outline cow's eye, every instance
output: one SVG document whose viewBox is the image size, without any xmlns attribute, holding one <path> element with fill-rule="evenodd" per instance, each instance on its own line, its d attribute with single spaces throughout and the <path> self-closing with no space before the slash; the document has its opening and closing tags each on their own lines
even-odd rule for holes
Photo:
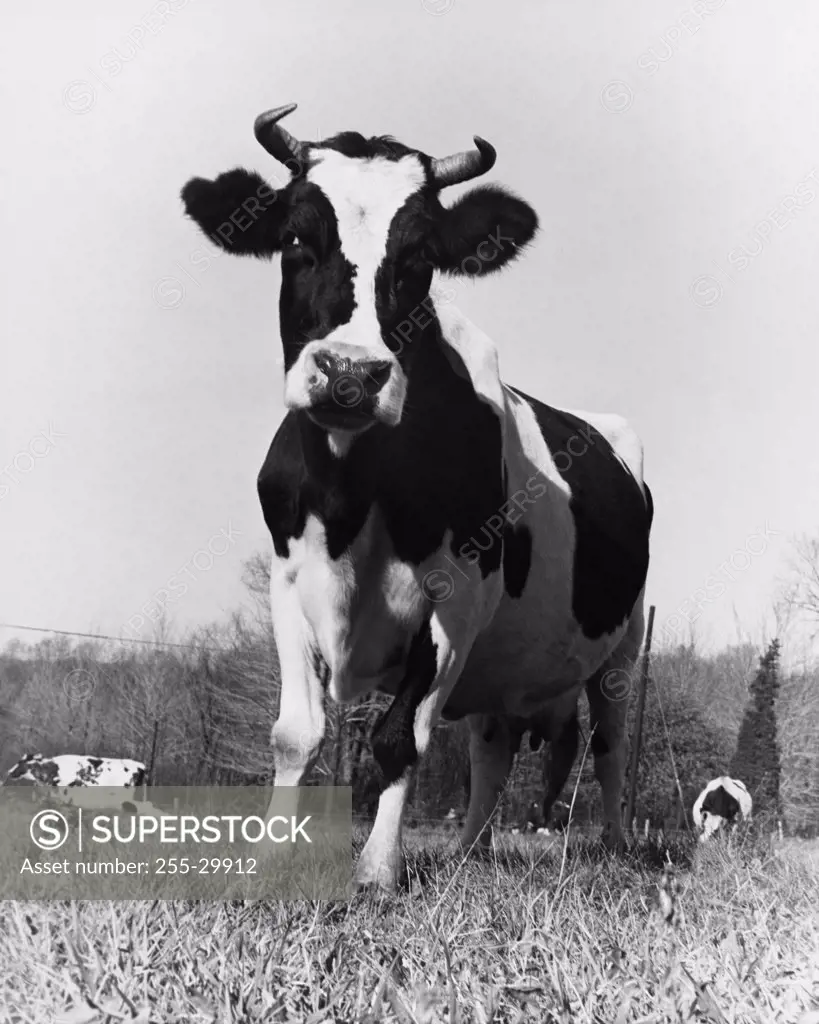
<svg viewBox="0 0 819 1024">
<path fill-rule="evenodd" d="M 411 253 L 401 259 L 395 269 L 393 286 L 397 294 L 403 291 L 410 282 L 418 277 L 419 272 L 423 269 L 418 253 Z"/>
<path fill-rule="evenodd" d="M 300 259 L 304 265 L 312 269 L 317 266 L 318 260 L 314 249 L 295 234 L 291 234 L 285 240 L 285 255 L 289 258 Z"/>
</svg>

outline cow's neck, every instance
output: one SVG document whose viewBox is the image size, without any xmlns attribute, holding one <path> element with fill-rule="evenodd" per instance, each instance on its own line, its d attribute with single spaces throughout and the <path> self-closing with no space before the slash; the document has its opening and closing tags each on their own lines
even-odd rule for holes
<svg viewBox="0 0 819 1024">
<path fill-rule="evenodd" d="M 299 413 L 305 471 L 305 501 L 324 522 L 331 557 L 338 557 L 358 535 L 374 505 L 378 507 L 399 556 L 417 564 L 439 547 L 447 530 L 451 530 L 453 550 L 468 540 L 475 525 L 485 521 L 503 503 L 501 427 L 496 410 L 476 395 L 470 376 L 457 354 L 446 345 L 437 318 L 413 338 L 406 362 L 409 384 L 401 421 L 395 428 L 378 424 L 355 439 L 343 455 L 333 454 L 325 431 Z"/>
</svg>

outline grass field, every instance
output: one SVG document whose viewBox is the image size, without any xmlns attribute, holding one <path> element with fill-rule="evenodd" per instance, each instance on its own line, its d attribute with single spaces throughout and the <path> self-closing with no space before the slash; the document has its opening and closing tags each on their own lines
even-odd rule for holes
<svg viewBox="0 0 819 1024">
<path fill-rule="evenodd" d="M 795 841 L 717 842 L 695 850 L 689 841 L 670 850 L 676 869 L 664 872 L 665 851 L 643 842 L 619 861 L 606 856 L 591 840 L 502 836 L 488 860 L 461 862 L 450 831 L 411 831 L 406 842 L 410 890 L 395 897 L 362 893 L 348 903 L 65 902 L 0 904 L 0 1018 L 5 1022 L 39 1024 L 116 1022 L 350 1022 L 586 1022 L 600 1024 L 697 1021 L 819 1024 L 819 844 Z"/>
</svg>

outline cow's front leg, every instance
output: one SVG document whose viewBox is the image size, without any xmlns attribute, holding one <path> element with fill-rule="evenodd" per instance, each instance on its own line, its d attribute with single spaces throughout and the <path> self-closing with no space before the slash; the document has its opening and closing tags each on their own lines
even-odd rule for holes
<svg viewBox="0 0 819 1024">
<path fill-rule="evenodd" d="M 275 816 L 298 813 L 299 804 L 299 785 L 318 759 L 325 733 L 324 688 L 326 681 L 326 666 L 302 610 L 296 586 L 277 573 L 275 562 L 271 578 L 271 608 L 274 636 L 280 664 L 280 703 L 278 717 L 272 729 L 271 739 L 275 773 L 273 794 L 264 819 L 268 822 Z M 258 847 L 258 857 L 263 861 L 272 856 L 274 845 L 262 842 Z M 282 793 L 282 787 L 289 787 L 288 792 Z"/>
<path fill-rule="evenodd" d="M 433 729 L 462 668 L 467 651 L 455 647 L 443 628 L 437 614 L 433 614 L 423 625 L 414 639 L 407 660 L 406 673 L 396 698 L 377 724 L 372 737 L 373 753 L 384 778 L 385 786 L 380 796 L 374 825 L 357 865 L 355 881 L 358 886 L 376 885 L 388 890 L 394 889 L 405 873 L 401 841 L 403 817 L 413 771 L 418 759 L 427 751 Z"/>
<path fill-rule="evenodd" d="M 276 788 L 297 786 L 317 761 L 325 733 L 324 689 L 327 681 L 327 668 L 303 613 L 296 586 L 281 575 L 271 574 L 271 606 L 275 641 L 280 663 L 281 687 L 279 714 L 272 730 L 272 741 Z"/>
<path fill-rule="evenodd" d="M 487 715 L 474 715 L 469 717 L 470 737 L 470 801 L 461 840 L 467 850 L 477 844 L 479 850 L 483 851 L 489 847 L 492 832 L 489 822 L 496 808 L 507 779 L 521 738 L 513 733 L 507 720 Z"/>
</svg>

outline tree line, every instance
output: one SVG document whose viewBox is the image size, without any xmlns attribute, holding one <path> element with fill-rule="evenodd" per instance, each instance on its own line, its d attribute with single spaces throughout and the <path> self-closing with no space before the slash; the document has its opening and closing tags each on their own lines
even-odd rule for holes
<svg viewBox="0 0 819 1024">
<path fill-rule="evenodd" d="M 187 637 L 189 649 L 139 648 L 57 637 L 29 646 L 14 641 L 0 656 L 0 771 L 4 774 L 24 753 L 79 753 L 136 758 L 149 764 L 152 785 L 262 785 L 271 782 L 270 734 L 279 699 L 279 666 L 268 617 L 266 560 L 261 555 L 246 564 L 244 582 L 255 603 L 253 612 L 234 615 L 229 623 L 200 630 Z M 686 827 L 696 794 L 713 777 L 729 773 L 745 782 L 754 797 L 755 811 L 782 821 L 790 832 L 815 833 L 819 828 L 819 666 L 810 664 L 783 672 L 779 639 L 762 651 L 748 642 L 708 655 L 692 641 L 656 651 L 652 658 L 638 774 L 636 818 L 667 829 Z M 311 782 L 352 786 L 355 811 L 373 815 L 380 789 L 379 771 L 371 755 L 369 736 L 390 698 L 374 695 L 343 708 L 328 704 L 327 736 Z M 463 812 L 468 798 L 469 761 L 466 723 L 439 726 L 416 774 L 409 810 L 409 820 L 442 819 L 451 808 Z M 547 747 L 532 751 L 524 739 L 499 810 L 501 821 L 515 825 L 543 794 Z M 590 732 L 585 697 L 580 698 L 581 750 L 562 797 L 569 802 L 575 792 L 575 821 L 592 824 L 603 818 L 590 752 L 581 757 Z M 636 687 L 632 687 L 629 729 L 633 724 Z"/>
</svg>

